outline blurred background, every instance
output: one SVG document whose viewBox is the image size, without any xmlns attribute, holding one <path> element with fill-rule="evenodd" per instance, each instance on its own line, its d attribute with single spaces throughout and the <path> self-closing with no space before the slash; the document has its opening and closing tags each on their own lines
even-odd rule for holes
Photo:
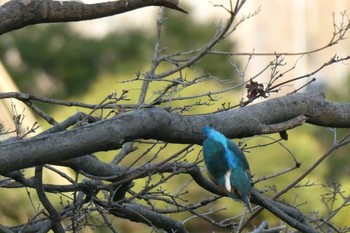
<svg viewBox="0 0 350 233">
<path fill-rule="evenodd" d="M 16 91 L 65 100 L 97 104 L 109 94 L 128 89 L 131 103 L 136 103 L 141 84 L 129 83 L 121 83 L 121 81 L 135 78 L 138 72 L 144 73 L 150 68 L 155 37 L 155 22 L 160 8 L 150 7 L 119 15 L 101 19 L 74 23 L 35 25 L 4 34 L 0 38 L 0 92 L 9 92 Z M 241 16 L 260 10 L 258 14 L 239 25 L 227 41 L 221 45 L 220 50 L 236 53 L 296 53 L 286 57 L 281 71 L 292 70 L 285 75 L 284 81 L 313 72 L 336 55 L 342 57 L 349 56 L 350 40 L 345 40 L 331 47 L 316 53 L 302 55 L 301 53 L 314 50 L 326 46 L 333 36 L 334 23 L 338 24 L 349 19 L 341 13 L 350 10 L 350 1 L 346 0 L 323 1 L 319 0 L 290 0 L 286 1 L 272 0 L 268 1 L 250 0 L 244 5 Z M 161 46 L 168 48 L 166 52 L 183 51 L 199 47 L 205 44 L 215 32 L 218 23 L 226 20 L 223 9 L 212 4 L 225 4 L 229 1 L 190 1 L 182 0 L 179 5 L 188 11 L 189 15 L 167 10 L 162 33 Z M 333 155 L 305 180 L 300 183 L 305 185 L 293 190 L 284 198 L 307 212 L 317 211 L 321 216 L 327 212 L 327 206 L 321 201 L 332 185 L 341 182 L 344 195 L 349 195 L 350 181 L 349 148 L 345 147 L 337 151 Z M 281 178 L 272 179 L 257 185 L 258 189 L 268 190 L 266 195 L 272 195 L 274 191 L 283 188 L 314 163 L 346 130 L 304 125 L 289 132 L 289 140 L 284 144 L 302 164 L 301 168 L 296 170 Z M 347 63 L 339 63 L 325 68 L 316 74 L 293 85 L 284 88 L 278 95 L 293 91 L 315 77 L 316 81 L 301 91 L 317 90 L 325 92 L 328 99 L 336 101 L 350 102 L 350 71 Z M 189 76 L 202 72 L 208 72 L 223 80 L 239 81 L 239 77 L 232 66 L 233 62 L 242 68 L 247 67 L 245 74 L 246 80 L 256 75 L 273 60 L 274 56 L 231 56 L 215 58 L 215 62 L 206 58 L 188 73 Z M 248 149 L 246 153 L 256 178 L 274 173 L 293 165 L 289 151 L 278 145 Z M 0 222 L 4 225 L 27 221 L 33 211 L 29 205 L 26 191 L 14 196 L 8 191 L 0 189 Z M 38 118 L 20 102 L 13 99 L 0 101 L 0 122 L 8 129 L 14 129 L 13 115 L 16 111 L 25 115 L 23 126 L 28 127 L 38 120 L 43 130 L 50 126 Z M 38 103 L 40 106 L 57 120 L 61 121 L 78 111 L 87 111 L 83 109 L 62 107 Z M 244 145 L 253 146 L 271 142 L 272 138 L 261 136 L 240 140 Z M 347 216 L 348 209 L 345 209 L 333 219 L 336 224 L 350 225 L 350 221 Z M 230 98 L 235 105 L 247 94 L 242 89 L 223 98 Z M 266 72 L 258 77 L 260 83 L 267 83 L 270 74 Z M 241 204 L 229 203 L 235 213 L 242 211 Z M 211 90 L 222 89 L 225 84 L 215 85 L 207 87 Z M 22 206 L 23 210 L 19 213 L 9 211 L 15 206 Z M 278 224 L 268 213 L 263 213 L 261 219 L 266 218 Z M 221 199 L 217 205 L 227 206 L 228 199 Z M 135 230 L 133 225 L 125 228 Z M 278 135 L 269 135 L 277 140 Z M 202 92 L 193 89 L 192 93 Z"/>
</svg>

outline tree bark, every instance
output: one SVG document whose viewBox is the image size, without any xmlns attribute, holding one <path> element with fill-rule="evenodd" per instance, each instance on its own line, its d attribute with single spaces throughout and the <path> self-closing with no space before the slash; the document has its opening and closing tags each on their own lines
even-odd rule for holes
<svg viewBox="0 0 350 233">
<path fill-rule="evenodd" d="M 91 4 L 87 4 L 78 0 L 63 1 L 43 0 L 13 0 L 15 1 L 10 1 L 0 6 L 0 35 L 10 31 L 30 25 L 42 23 L 65 22 L 88 20 L 110 16 L 123 13 L 148 6 L 161 6 L 177 10 L 186 13 L 184 10 L 178 7 L 178 0 L 122 0 Z"/>
<path fill-rule="evenodd" d="M 264 102 L 228 111 L 204 115 L 182 115 L 168 112 L 156 107 L 141 109 L 119 115 L 111 119 L 101 121 L 67 131 L 37 136 L 19 141 L 0 144 L 0 175 L 20 169 L 48 163 L 55 163 L 100 151 L 106 151 L 121 148 L 124 143 L 139 139 L 152 139 L 164 141 L 171 143 L 200 144 L 203 140 L 202 129 L 203 125 L 210 125 L 223 133 L 230 138 L 245 137 L 254 135 L 275 133 L 288 130 L 301 125 L 305 122 L 321 126 L 334 127 L 350 127 L 350 104 L 326 101 L 323 95 L 317 94 L 302 94 L 298 93 L 268 100 Z"/>
</svg>

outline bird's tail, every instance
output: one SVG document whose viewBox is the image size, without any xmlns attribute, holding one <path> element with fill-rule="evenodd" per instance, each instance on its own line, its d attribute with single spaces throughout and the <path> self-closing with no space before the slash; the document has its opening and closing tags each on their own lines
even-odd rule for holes
<svg viewBox="0 0 350 233">
<path fill-rule="evenodd" d="M 251 214 L 252 214 L 252 209 L 249 196 L 247 195 L 243 195 L 242 199 L 248 209 Z"/>
</svg>

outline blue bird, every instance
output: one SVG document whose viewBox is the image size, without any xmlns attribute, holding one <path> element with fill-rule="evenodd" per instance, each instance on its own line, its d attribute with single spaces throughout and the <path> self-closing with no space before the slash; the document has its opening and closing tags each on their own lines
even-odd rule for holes
<svg viewBox="0 0 350 233">
<path fill-rule="evenodd" d="M 251 175 L 248 162 L 244 154 L 234 142 L 228 139 L 221 133 L 210 127 L 206 126 L 202 128 L 205 138 L 206 138 L 203 143 L 203 151 L 204 159 L 210 178 L 222 191 L 235 200 L 240 200 L 244 202 L 250 212 L 252 213 L 250 202 L 251 180 Z"/>
</svg>

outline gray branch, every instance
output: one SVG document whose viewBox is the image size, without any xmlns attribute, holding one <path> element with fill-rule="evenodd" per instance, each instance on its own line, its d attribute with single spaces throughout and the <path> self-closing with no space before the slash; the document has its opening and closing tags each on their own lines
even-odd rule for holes
<svg viewBox="0 0 350 233">
<path fill-rule="evenodd" d="M 36 188 L 37 194 L 41 202 L 45 208 L 48 212 L 50 216 L 49 218 L 51 223 L 51 229 L 56 233 L 64 233 L 65 231 L 61 222 L 61 218 L 60 215 L 55 208 L 51 203 L 47 197 L 43 187 L 42 179 L 43 173 L 43 167 L 41 166 L 36 166 L 35 170 Z"/>
<path fill-rule="evenodd" d="M 221 131 L 230 138 L 245 137 L 254 135 L 274 133 L 291 129 L 300 125 L 305 121 L 311 124 L 330 127 L 350 127 L 350 104 L 326 101 L 322 95 L 308 94 L 301 94 L 297 93 L 273 99 L 257 104 L 214 114 L 185 116 L 171 113 L 156 107 L 136 110 L 128 113 L 121 114 L 111 119 L 101 121 L 67 131 L 41 135 L 28 139 L 7 143 L 0 144 L 0 158 L 2 162 L 0 166 L 0 175 L 9 172 L 42 164 L 55 163 L 89 154 L 100 151 L 106 151 L 121 148 L 124 143 L 139 139 L 153 139 L 165 141 L 171 143 L 200 144 L 203 140 L 202 129 L 203 125 L 210 125 Z"/>
<path fill-rule="evenodd" d="M 251 232 L 252 233 L 277 233 L 282 232 L 282 230 L 286 227 L 284 226 L 280 226 L 272 228 L 268 228 L 268 225 L 266 221 L 265 221 L 263 222 L 262 222 L 258 228 Z"/>
<path fill-rule="evenodd" d="M 148 6 L 162 6 L 180 11 L 186 13 L 183 9 L 179 8 L 177 0 L 122 0 L 91 4 L 86 4 L 81 1 L 64 1 L 42 0 L 12 0 L 0 6 L 0 35 L 10 31 L 30 25 L 42 23 L 63 22 L 80 21 L 100 18 L 123 13 Z"/>
<path fill-rule="evenodd" d="M 196 164 L 190 163 L 167 163 L 162 165 L 156 164 L 146 166 L 138 167 L 131 169 L 129 174 L 135 174 L 133 175 L 127 175 L 124 180 L 118 170 L 109 171 L 110 174 L 115 173 L 113 178 L 117 179 L 120 178 L 120 183 L 128 182 L 131 180 L 142 178 L 148 176 L 150 171 L 153 173 L 173 173 L 175 170 L 179 173 L 190 175 L 199 186 L 217 195 L 225 195 L 210 181 L 205 177 Z M 115 204 L 113 208 L 109 208 L 111 214 L 138 222 L 142 222 L 151 226 L 164 229 L 183 229 L 182 224 L 173 220 L 168 221 L 168 218 L 155 211 L 134 203 L 130 204 L 126 204 L 122 206 Z M 257 191 L 254 188 L 252 192 L 252 202 L 259 205 L 268 210 L 279 218 L 283 219 L 286 223 L 303 232 L 315 232 L 308 225 L 305 220 L 306 218 L 298 209 L 281 204 L 262 195 Z M 84 190 L 88 196 L 92 190 L 98 190 L 101 184 L 98 182 L 84 182 L 76 186 L 67 188 L 74 188 L 78 190 Z M 60 187 L 54 187 L 51 185 L 43 185 L 44 191 L 54 190 L 59 191 Z M 104 207 L 111 204 L 94 198 L 95 203 Z M 160 221 L 153 222 L 153 219 L 158 219 L 161 217 L 166 222 Z M 36 185 L 26 182 L 27 187 L 32 187 Z M 109 170 L 107 166 L 105 170 Z M 104 188 L 107 188 L 106 184 Z M 17 180 L 14 176 L 13 178 Z"/>
<path fill-rule="evenodd" d="M 163 229 L 167 232 L 172 232 L 185 233 L 187 232 L 184 227 L 182 223 L 164 215 L 158 213 L 150 209 L 136 203 L 129 203 L 131 204 L 118 205 L 114 205 L 109 208 L 109 212 L 115 216 L 128 219 L 135 222 L 140 222 L 148 225 L 152 227 Z M 105 209 L 108 205 L 108 203 L 101 202 L 97 200 L 95 203 L 104 207 Z"/>
</svg>

